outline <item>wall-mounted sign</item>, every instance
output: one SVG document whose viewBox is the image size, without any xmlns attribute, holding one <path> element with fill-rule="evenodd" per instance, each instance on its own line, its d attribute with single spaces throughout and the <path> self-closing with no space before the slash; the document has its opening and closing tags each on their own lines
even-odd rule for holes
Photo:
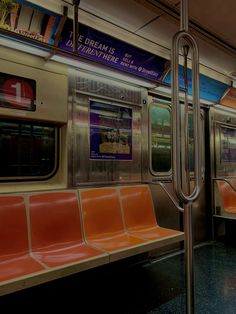
<svg viewBox="0 0 236 314">
<path fill-rule="evenodd" d="M 226 91 L 229 87 L 227 84 L 221 82 L 202 74 L 199 75 L 200 94 L 200 98 L 215 103 L 219 102 L 222 96 Z M 192 70 L 188 68 L 187 72 L 188 80 L 188 91 L 189 95 L 192 95 Z M 183 66 L 179 66 L 179 80 L 180 88 L 184 88 L 184 70 Z M 165 83 L 170 84 L 171 84 L 171 72 L 170 70 L 166 76 L 165 75 L 164 81 Z"/>
<path fill-rule="evenodd" d="M 54 35 L 58 27 L 61 17 L 61 16 L 24 0 L 19 0 L 15 1 L 8 0 L 8 3 L 0 7 L 0 28 L 12 31 L 20 34 L 26 37 L 50 44 L 54 44 Z"/>
<path fill-rule="evenodd" d="M 93 101 L 91 101 L 90 106 L 90 160 L 132 160 L 132 109 L 130 108 Z"/>
<path fill-rule="evenodd" d="M 0 73 L 0 106 L 3 107 L 26 110 L 31 111 L 35 111 L 36 107 L 36 81 L 31 79 L 25 78 L 4 73 Z"/>
<path fill-rule="evenodd" d="M 169 63 L 166 59 L 158 56 L 136 47 L 91 28 L 81 24 L 79 24 L 78 53 L 80 55 L 105 64 L 137 75 L 159 80 L 161 79 Z M 59 47 L 65 50 L 73 51 L 73 25 L 71 20 L 67 20 L 64 28 L 62 34 L 61 42 L 59 43 Z"/>
<path fill-rule="evenodd" d="M 230 87 L 229 89 L 221 100 L 220 103 L 221 105 L 233 108 L 234 109 L 236 109 L 236 88 L 234 87 Z"/>
</svg>

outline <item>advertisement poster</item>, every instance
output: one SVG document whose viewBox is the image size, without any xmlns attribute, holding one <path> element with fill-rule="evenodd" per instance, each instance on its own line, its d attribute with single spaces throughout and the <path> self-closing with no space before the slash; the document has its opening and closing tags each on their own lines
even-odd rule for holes
<svg viewBox="0 0 236 314">
<path fill-rule="evenodd" d="M 8 0 L 6 1 L 0 1 L 0 28 L 17 33 L 26 37 L 43 42 L 51 44 L 54 44 L 54 36 L 58 28 L 61 17 L 60 15 L 56 14 L 30 2 L 22 0 Z"/>
<path fill-rule="evenodd" d="M 226 91 L 229 87 L 227 84 L 221 82 L 207 76 L 203 74 L 200 74 L 199 77 L 200 94 L 200 98 L 215 103 L 219 102 L 221 97 Z M 192 96 L 192 70 L 188 68 L 187 72 L 188 80 L 188 94 Z M 184 68 L 180 64 L 179 69 L 179 80 L 180 88 L 184 88 Z M 165 77 L 163 81 L 168 84 L 171 84 L 171 71 L 169 71 Z"/>
<path fill-rule="evenodd" d="M 163 74 L 169 66 L 169 61 L 159 56 L 153 54 L 149 52 L 133 46 L 120 40 L 98 31 L 80 23 L 79 25 L 78 48 L 78 54 L 85 57 L 119 69 L 127 72 L 161 81 Z M 73 51 L 73 24 L 71 20 L 67 20 L 62 32 L 61 40 L 58 46 L 60 48 L 69 51 Z"/>
<path fill-rule="evenodd" d="M 225 162 L 236 162 L 236 129 L 230 128 L 223 128 L 222 126 L 221 131 L 221 146 L 222 148 L 221 153 L 222 161 Z"/>
<path fill-rule="evenodd" d="M 90 103 L 90 160 L 132 160 L 132 109 L 109 104 L 92 101 Z"/>
</svg>

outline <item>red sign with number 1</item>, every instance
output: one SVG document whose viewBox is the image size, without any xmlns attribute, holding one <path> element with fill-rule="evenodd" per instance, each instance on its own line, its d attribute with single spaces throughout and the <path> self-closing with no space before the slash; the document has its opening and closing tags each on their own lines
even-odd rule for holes
<svg viewBox="0 0 236 314">
<path fill-rule="evenodd" d="M 5 107 L 15 108 L 16 109 L 35 110 L 35 81 L 29 79 L 5 74 L 1 73 L 1 80 L 0 78 L 1 84 L 0 91 L 1 93 L 0 104 Z"/>
</svg>

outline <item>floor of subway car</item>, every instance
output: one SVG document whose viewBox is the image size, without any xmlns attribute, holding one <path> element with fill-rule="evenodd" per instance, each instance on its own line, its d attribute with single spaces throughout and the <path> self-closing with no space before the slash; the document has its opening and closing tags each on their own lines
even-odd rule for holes
<svg viewBox="0 0 236 314">
<path fill-rule="evenodd" d="M 83 272 L 82 273 L 18 292 L 0 298 L 0 313 L 8 313 L 12 310 L 23 310 L 26 314 L 41 311 L 45 313 L 51 310 L 55 313 L 61 311 L 66 308 L 66 313 L 76 313 L 85 314 L 89 313 L 130 314 L 185 313 L 184 264 L 184 257 L 182 253 L 168 258 L 161 259 L 157 262 L 149 264 L 126 267 L 119 265 L 104 266 Z M 196 313 L 202 314 L 211 313 L 232 314 L 236 312 L 236 247 L 218 242 L 213 242 L 195 249 L 195 273 Z"/>
</svg>

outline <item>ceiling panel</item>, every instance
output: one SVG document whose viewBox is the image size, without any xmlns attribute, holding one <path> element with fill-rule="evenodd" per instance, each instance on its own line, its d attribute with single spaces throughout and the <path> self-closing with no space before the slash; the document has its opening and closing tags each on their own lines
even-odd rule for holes
<svg viewBox="0 0 236 314">
<path fill-rule="evenodd" d="M 169 49 L 171 48 L 171 43 L 173 35 L 178 31 L 177 25 L 172 23 L 171 22 L 166 20 L 162 17 L 159 17 L 159 18 L 144 27 L 137 32 L 137 34 L 156 43 Z"/>
<path fill-rule="evenodd" d="M 199 57 L 201 64 L 221 72 L 226 75 L 229 75 L 232 71 L 236 70 L 236 62 L 235 57 L 229 55 L 222 51 L 218 48 L 195 36 L 196 39 L 199 46 Z M 179 30 L 177 25 L 169 20 L 167 20 L 163 17 L 159 18 L 138 31 L 138 35 L 139 35 L 149 40 L 165 47 L 171 50 L 171 44 L 173 35 Z"/>
<path fill-rule="evenodd" d="M 166 0 L 167 3 L 172 5 L 177 6 L 180 2 L 180 0 Z"/>
<path fill-rule="evenodd" d="M 80 8 L 98 16 L 101 18 L 106 20 L 121 27 L 129 30 L 134 32 L 148 22 L 156 17 L 155 13 L 145 8 L 141 5 L 134 1 L 130 0 L 129 1 L 125 0 L 81 0 L 80 4 Z"/>
<path fill-rule="evenodd" d="M 192 21 L 193 19 L 203 27 L 208 30 L 212 33 L 221 38 L 225 41 L 236 47 L 236 25 L 235 20 L 236 4 L 236 0 L 197 0 L 199 1 L 194 0 L 190 0 L 189 6 L 189 10 Z"/>
</svg>

